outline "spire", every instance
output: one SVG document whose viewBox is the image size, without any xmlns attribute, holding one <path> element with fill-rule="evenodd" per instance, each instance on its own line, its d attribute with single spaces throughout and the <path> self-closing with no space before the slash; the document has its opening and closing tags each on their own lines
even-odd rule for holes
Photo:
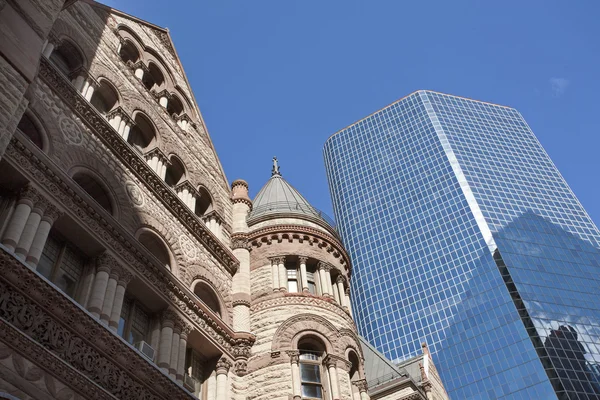
<svg viewBox="0 0 600 400">
<path fill-rule="evenodd" d="M 272 172 L 272 176 L 281 176 L 279 169 L 278 161 L 276 156 L 274 157 L 273 158 L 273 163 Z"/>
</svg>

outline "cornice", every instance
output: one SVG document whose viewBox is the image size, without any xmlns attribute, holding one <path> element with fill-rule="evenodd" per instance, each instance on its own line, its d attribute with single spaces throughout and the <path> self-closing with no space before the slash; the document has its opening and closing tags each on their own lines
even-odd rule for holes
<svg viewBox="0 0 600 400">
<path fill-rule="evenodd" d="M 124 264 L 129 266 L 136 271 L 138 276 L 157 291 L 160 296 L 166 296 L 165 300 L 171 300 L 187 318 L 194 322 L 208 339 L 212 341 L 225 352 L 230 352 L 237 339 L 242 336 L 217 317 L 199 300 L 195 301 L 192 292 L 180 282 L 174 276 L 152 262 L 149 258 L 145 256 L 143 247 L 127 233 L 107 220 L 70 187 L 60 178 L 63 173 L 59 170 L 53 170 L 45 162 L 51 163 L 41 151 L 30 142 L 20 142 L 18 138 L 14 137 L 7 148 L 4 157 L 9 163 L 20 168 L 23 173 L 31 180 L 34 176 L 37 183 L 48 190 L 59 204 L 63 204 L 67 212 L 71 212 L 73 218 L 80 221 L 91 233 L 96 235 L 113 253 L 120 256 Z"/>
<path fill-rule="evenodd" d="M 284 240 L 297 240 L 301 243 L 306 240 L 311 244 L 316 244 L 321 247 L 325 247 L 328 252 L 332 253 L 335 258 L 340 258 L 349 276 L 352 270 L 350 259 L 341 242 L 334 237 L 316 228 L 299 225 L 283 224 L 261 228 L 253 231 L 247 234 L 248 239 L 254 247 L 260 247 L 265 243 L 269 245 L 275 240 L 280 243 Z M 288 239 L 282 236 L 288 234 Z M 299 237 L 294 237 L 295 233 Z"/>
<path fill-rule="evenodd" d="M 36 359 L 46 357 L 44 353 L 50 352 L 91 380 L 88 385 L 97 385 L 118 398 L 141 398 L 158 400 L 163 398 L 184 399 L 194 399 L 191 395 L 169 378 L 116 335 L 106 328 L 74 302 L 45 281 L 40 276 L 4 250 L 0 249 L 0 318 L 9 323 L 47 351 L 34 354 Z M 52 368 L 53 373 L 59 372 L 60 368 Z"/>
<path fill-rule="evenodd" d="M 82 122 L 86 124 L 92 133 L 97 136 L 127 168 L 141 180 L 146 186 L 179 221 L 182 225 L 186 227 L 209 252 L 226 267 L 232 275 L 238 270 L 239 262 L 223 243 L 213 234 L 170 188 L 131 147 L 123 139 L 103 117 L 76 90 L 50 63 L 46 58 L 42 57 L 40 67 L 39 75 L 52 89 L 80 118 Z"/>
</svg>

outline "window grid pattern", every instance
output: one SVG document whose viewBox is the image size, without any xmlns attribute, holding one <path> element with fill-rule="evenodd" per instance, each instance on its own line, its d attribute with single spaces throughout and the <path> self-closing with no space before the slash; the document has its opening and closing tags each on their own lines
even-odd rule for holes
<svg viewBox="0 0 600 400">
<path fill-rule="evenodd" d="M 420 354 L 420 342 L 427 341 L 452 399 L 492 398 L 513 399 L 549 398 L 598 399 L 599 304 L 600 234 L 519 113 L 513 109 L 431 92 L 416 92 L 332 136 L 325 145 L 324 156 L 338 229 L 353 261 L 352 302 L 359 331 L 390 359 L 397 361 Z M 539 355 L 547 354 L 552 363 L 547 374 Z M 483 227 L 487 227 L 493 237 L 486 243 Z M 474 205 L 484 217 L 475 218 Z M 531 337 L 525 327 L 535 326 Z M 582 309 L 582 301 L 591 306 Z"/>
</svg>

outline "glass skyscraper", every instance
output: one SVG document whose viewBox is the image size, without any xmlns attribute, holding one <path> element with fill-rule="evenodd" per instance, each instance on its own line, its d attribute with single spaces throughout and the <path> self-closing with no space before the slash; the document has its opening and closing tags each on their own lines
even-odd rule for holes
<svg viewBox="0 0 600 400">
<path fill-rule="evenodd" d="M 353 311 L 361 334 L 394 362 L 419 354 L 422 341 L 427 342 L 452 399 L 600 399 L 600 233 L 520 114 L 511 108 L 428 91 L 418 91 L 332 135 L 325 144 L 324 156 L 338 229 L 353 261 L 352 292 Z"/>
</svg>

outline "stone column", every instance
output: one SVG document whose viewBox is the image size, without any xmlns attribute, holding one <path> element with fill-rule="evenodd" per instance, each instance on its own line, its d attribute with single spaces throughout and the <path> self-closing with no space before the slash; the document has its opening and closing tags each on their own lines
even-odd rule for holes
<svg viewBox="0 0 600 400">
<path fill-rule="evenodd" d="M 99 318 L 101 314 L 109 278 L 109 274 L 112 269 L 117 263 L 117 262 L 112 256 L 105 252 L 97 258 L 96 276 L 95 276 L 91 294 L 88 303 L 88 309 L 94 317 Z"/>
<path fill-rule="evenodd" d="M 370 400 L 370 397 L 368 393 L 368 388 L 367 381 L 364 379 L 360 380 L 358 380 L 353 382 L 353 383 L 358 389 L 360 393 L 360 399 L 363 400 Z"/>
<path fill-rule="evenodd" d="M 272 273 L 272 277 L 273 291 L 278 291 L 279 289 L 279 266 L 278 268 L 279 263 L 279 259 L 280 258 L 276 257 L 274 258 L 270 258 L 271 264 Z"/>
<path fill-rule="evenodd" d="M 216 368 L 216 400 L 227 400 L 228 396 L 228 384 L 227 375 L 229 370 L 231 366 L 231 362 L 224 357 L 221 357 L 217 363 Z"/>
<path fill-rule="evenodd" d="M 161 317 L 155 317 L 151 319 L 150 334 L 150 339 L 149 343 L 151 347 L 155 350 L 156 354 L 158 354 L 161 332 Z"/>
<path fill-rule="evenodd" d="M 189 333 L 193 330 L 192 326 L 186 324 L 182 329 L 179 338 L 179 349 L 178 362 L 176 372 L 176 379 L 178 383 L 182 385 L 185 371 L 186 352 L 187 346 L 187 341 Z"/>
<path fill-rule="evenodd" d="M 0 24 L 2 28 L 2 37 L 0 44 L 0 160 L 4 153 L 28 104 L 33 91 L 29 89 L 38 72 L 43 50 L 49 56 L 53 50 L 55 44 L 52 37 L 44 47 L 45 42 L 49 39 L 49 33 L 65 3 L 65 0 L 21 0 L 17 1 L 1 1 Z"/>
<path fill-rule="evenodd" d="M 97 83 L 93 81 L 91 81 L 88 87 L 84 96 L 87 101 L 90 101 L 97 86 Z"/>
<path fill-rule="evenodd" d="M 233 329 L 236 331 L 250 332 L 250 301 L 251 297 L 250 278 L 250 247 L 246 236 L 233 236 L 231 243 L 231 247 L 235 256 L 240 262 L 239 268 L 233 279 L 232 285 L 233 299 Z"/>
<path fill-rule="evenodd" d="M 331 389 L 331 394 L 332 400 L 340 400 L 340 395 L 338 379 L 337 374 L 336 364 L 336 360 L 331 357 L 332 356 L 327 356 L 324 361 L 328 371 L 329 381 Z"/>
<path fill-rule="evenodd" d="M 34 205 L 41 198 L 36 189 L 28 185 L 22 191 L 21 189 L 20 197 L 15 210 L 9 222 L 2 238 L 2 244 L 6 246 L 9 250 L 14 251 L 17 246 Z"/>
<path fill-rule="evenodd" d="M 301 380 L 299 362 L 299 350 L 292 350 L 287 352 L 288 356 L 289 355 L 291 363 L 292 374 L 293 400 L 300 400 L 302 396 L 301 389 Z"/>
<path fill-rule="evenodd" d="M 113 114 L 111 120 L 110 118 L 109 124 L 117 131 L 118 131 L 122 120 L 120 113 L 115 113 L 116 114 Z"/>
<path fill-rule="evenodd" d="M 26 263 L 33 268 L 36 267 L 43 252 L 44 247 L 53 223 L 62 215 L 54 205 L 49 205 L 46 209 L 40 223 L 26 258 Z"/>
<path fill-rule="evenodd" d="M 127 122 L 123 130 L 122 136 L 125 141 L 128 141 L 129 134 L 132 127 L 132 123 L 131 122 Z"/>
<path fill-rule="evenodd" d="M 329 273 L 329 265 L 323 262 L 319 262 L 318 265 L 317 264 L 320 279 L 321 295 L 325 297 L 329 297 L 331 296 L 330 285 L 328 285 L 327 276 Z"/>
<path fill-rule="evenodd" d="M 346 300 L 346 307 L 348 312 L 352 317 L 352 311 L 350 297 L 350 288 L 346 288 L 345 292 Z"/>
<path fill-rule="evenodd" d="M 308 259 L 308 257 L 302 256 L 299 257 L 300 269 L 301 287 L 301 291 L 308 294 L 309 290 L 307 276 L 307 272 L 306 263 Z"/>
<path fill-rule="evenodd" d="M 171 357 L 171 353 L 174 325 L 174 317 L 171 312 L 168 311 L 163 313 L 161 333 L 160 334 L 158 354 L 157 365 L 165 374 L 168 374 L 170 365 Z"/>
<path fill-rule="evenodd" d="M 169 376 L 174 379 L 176 379 L 177 370 L 179 362 L 179 356 L 180 336 L 182 327 L 178 323 L 174 326 L 172 338 L 170 359 L 169 366 Z"/>
<path fill-rule="evenodd" d="M 325 268 L 325 275 L 327 287 L 328 289 L 329 297 L 333 297 L 334 291 L 333 293 L 333 288 L 331 276 L 331 267 L 330 265 L 326 265 Z"/>
<path fill-rule="evenodd" d="M 47 40 L 45 46 L 44 45 L 42 54 L 47 58 L 49 58 L 51 55 L 55 47 L 55 43 L 53 41 Z"/>
<path fill-rule="evenodd" d="M 206 386 L 207 386 L 206 390 L 207 400 L 216 400 L 216 371 L 213 370 L 209 376 L 206 380 Z"/>
<path fill-rule="evenodd" d="M 344 280 L 343 276 L 339 275 L 338 276 L 336 280 L 337 288 L 338 288 L 339 302 L 340 306 L 345 307 L 346 307 L 345 296 Z"/>
<path fill-rule="evenodd" d="M 280 257 L 279 260 L 279 265 L 278 269 L 279 273 L 279 290 L 282 291 L 287 291 L 287 272 L 285 266 L 285 257 Z"/>
<path fill-rule="evenodd" d="M 109 327 L 112 331 L 117 332 L 122 308 L 127 285 L 132 280 L 133 276 L 131 273 L 124 269 L 122 269 L 117 282 L 113 304 L 108 323 Z"/>
<path fill-rule="evenodd" d="M 15 254 L 20 259 L 24 261 L 30 249 L 39 226 L 43 214 L 48 204 L 46 200 L 41 197 L 34 205 L 28 217 L 15 250 Z"/>
<path fill-rule="evenodd" d="M 162 95 L 159 99 L 159 104 L 166 109 L 168 104 L 168 99 L 166 95 Z"/>
<path fill-rule="evenodd" d="M 115 298 L 117 286 L 117 282 L 119 278 L 120 272 L 121 267 L 115 265 L 109 273 L 109 277 L 104 297 L 100 319 L 103 324 L 108 325 L 111 316 L 113 305 Z"/>
<path fill-rule="evenodd" d="M 135 76 L 140 79 L 142 79 L 144 74 L 144 69 L 140 67 L 137 67 L 135 70 Z"/>
<path fill-rule="evenodd" d="M 332 286 L 333 298 L 335 301 L 336 302 L 341 306 L 340 299 L 340 297 L 337 284 L 333 284 Z"/>
</svg>

